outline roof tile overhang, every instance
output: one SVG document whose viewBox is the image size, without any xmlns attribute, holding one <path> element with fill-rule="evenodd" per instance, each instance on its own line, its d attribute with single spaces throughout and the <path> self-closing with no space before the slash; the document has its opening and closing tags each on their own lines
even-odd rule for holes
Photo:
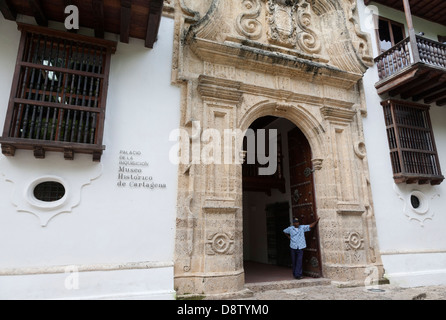
<svg viewBox="0 0 446 320">
<path fill-rule="evenodd" d="M 412 14 L 420 18 L 446 26 L 446 0 L 409 0 L 409 2 Z M 380 4 L 402 11 L 404 10 L 403 0 L 364 0 L 366 5 L 372 4 L 374 2 Z"/>
<path fill-rule="evenodd" d="M 18 14 L 30 16 L 34 17 L 38 25 L 43 26 L 48 26 L 48 21 L 54 21 L 64 23 L 68 16 L 65 12 L 65 8 L 70 5 L 75 5 L 79 10 L 79 23 L 81 27 L 93 29 L 95 33 L 95 37 L 104 38 L 105 31 L 107 32 L 120 35 L 120 42 L 128 43 L 130 37 L 145 40 L 145 47 L 152 48 L 156 41 L 163 9 L 163 0 L 50 0 L 0 0 L 0 10 L 5 18 L 9 20 L 16 20 Z"/>
</svg>

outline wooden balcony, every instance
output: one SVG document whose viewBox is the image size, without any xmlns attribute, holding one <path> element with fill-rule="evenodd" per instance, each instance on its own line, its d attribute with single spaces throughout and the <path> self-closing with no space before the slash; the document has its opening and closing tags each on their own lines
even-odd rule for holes
<svg viewBox="0 0 446 320">
<path fill-rule="evenodd" d="M 438 42 L 416 35 L 407 38 L 379 56 L 375 60 L 378 68 L 379 80 L 375 86 L 380 96 L 387 93 L 392 97 L 399 95 L 404 99 L 411 99 L 414 101 L 423 101 L 427 104 L 435 103 L 439 106 L 446 106 L 446 45 Z"/>
</svg>

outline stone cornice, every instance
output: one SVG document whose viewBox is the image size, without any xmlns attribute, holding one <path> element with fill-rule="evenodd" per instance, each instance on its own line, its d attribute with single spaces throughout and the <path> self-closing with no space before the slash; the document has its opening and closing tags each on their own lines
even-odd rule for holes
<svg viewBox="0 0 446 320">
<path fill-rule="evenodd" d="M 214 98 L 231 101 L 237 103 L 241 102 L 243 94 L 260 95 L 267 97 L 284 100 L 290 103 L 307 103 L 326 106 L 321 110 L 322 114 L 328 118 L 338 115 L 342 118 L 351 120 L 356 113 L 352 109 L 355 103 L 354 102 L 337 99 L 331 97 L 317 96 L 305 93 L 301 93 L 295 92 L 290 89 L 286 90 L 279 90 L 272 88 L 267 88 L 251 84 L 247 84 L 240 81 L 219 78 L 205 75 L 201 75 L 199 78 L 198 90 L 202 97 Z"/>
<path fill-rule="evenodd" d="M 256 48 L 233 42 L 220 43 L 215 41 L 195 38 L 189 45 L 191 49 L 198 57 L 204 61 L 232 66 L 258 72 L 261 71 L 268 74 L 274 74 L 280 76 L 295 77 L 306 81 L 327 83 L 342 88 L 349 89 L 355 85 L 363 76 L 363 74 L 344 71 L 329 65 L 295 56 L 278 52 L 274 52 L 263 49 Z"/>
<path fill-rule="evenodd" d="M 356 111 L 354 110 L 345 109 L 341 108 L 324 106 L 320 110 L 325 119 L 331 121 L 344 121 L 348 122 L 353 121 L 355 114 L 356 116 Z"/>
</svg>

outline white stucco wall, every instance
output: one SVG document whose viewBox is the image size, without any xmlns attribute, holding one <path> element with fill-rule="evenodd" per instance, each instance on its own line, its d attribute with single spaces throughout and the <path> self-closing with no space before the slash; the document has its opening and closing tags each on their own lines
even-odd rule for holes
<svg viewBox="0 0 446 320">
<path fill-rule="evenodd" d="M 75 155 L 75 161 L 64 161 L 63 154 L 47 152 L 46 159 L 37 161 L 31 152 L 18 150 L 15 157 L 10 158 L 0 155 L 0 299 L 33 298 L 161 298 L 165 299 L 174 298 L 173 265 L 177 186 L 177 166 L 169 162 L 169 151 L 174 143 L 169 141 L 169 133 L 178 127 L 180 115 L 180 89 L 171 85 L 171 66 L 173 47 L 173 20 L 163 17 L 154 50 L 145 49 L 143 41 L 131 39 L 129 44 L 119 43 L 116 54 L 112 56 L 104 138 L 106 148 L 100 164 L 94 163 L 89 155 Z M 0 15 L 0 123 L 3 128 L 20 36 L 15 22 L 7 21 Z M 27 190 L 32 180 L 53 175 L 65 182 L 68 197 L 61 207 L 67 212 L 52 217 L 52 211 L 33 207 L 28 200 Z M 121 187 L 117 186 L 121 151 L 137 151 L 134 161 L 145 162 L 149 165 L 140 168 L 143 176 L 153 177 L 151 182 L 167 185 L 160 189 Z M 118 40 L 117 35 L 106 35 L 110 40 Z M 34 211 L 33 214 L 17 210 Z"/>
<path fill-rule="evenodd" d="M 446 181 L 439 186 L 401 185 L 397 186 L 394 183 L 383 113 L 380 103 L 383 99 L 378 96 L 374 84 L 379 80 L 376 67 L 368 70 L 364 78 L 365 91 L 368 113 L 364 121 L 364 128 L 370 168 L 372 190 L 377 224 L 378 238 L 386 275 L 392 283 L 404 286 L 415 286 L 435 284 L 446 284 L 446 239 L 443 234 L 446 227 Z M 439 107 L 433 104 L 431 108 L 431 115 L 433 128 L 441 165 L 444 175 L 446 168 L 446 107 Z M 415 29 L 417 33 L 423 31 L 426 37 L 437 40 L 437 35 L 446 35 L 446 27 L 428 22 L 418 18 L 414 18 Z M 370 11 L 365 8 L 363 0 L 358 0 L 358 6 L 362 30 L 371 34 L 374 51 L 374 57 L 378 55 L 375 32 L 371 27 Z M 426 212 L 422 214 L 416 213 L 407 200 L 414 191 L 422 192 L 425 196 Z M 377 6 L 381 16 L 400 22 L 405 23 L 404 13 L 382 6 Z"/>
</svg>

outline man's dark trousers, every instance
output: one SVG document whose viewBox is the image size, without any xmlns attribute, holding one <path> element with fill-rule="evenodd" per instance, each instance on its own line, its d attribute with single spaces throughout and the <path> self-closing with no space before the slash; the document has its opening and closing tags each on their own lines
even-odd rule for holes
<svg viewBox="0 0 446 320">
<path fill-rule="evenodd" d="M 291 257 L 292 261 L 293 275 L 295 278 L 299 278 L 302 277 L 302 266 L 303 254 L 303 250 L 299 249 L 291 249 Z"/>
</svg>

